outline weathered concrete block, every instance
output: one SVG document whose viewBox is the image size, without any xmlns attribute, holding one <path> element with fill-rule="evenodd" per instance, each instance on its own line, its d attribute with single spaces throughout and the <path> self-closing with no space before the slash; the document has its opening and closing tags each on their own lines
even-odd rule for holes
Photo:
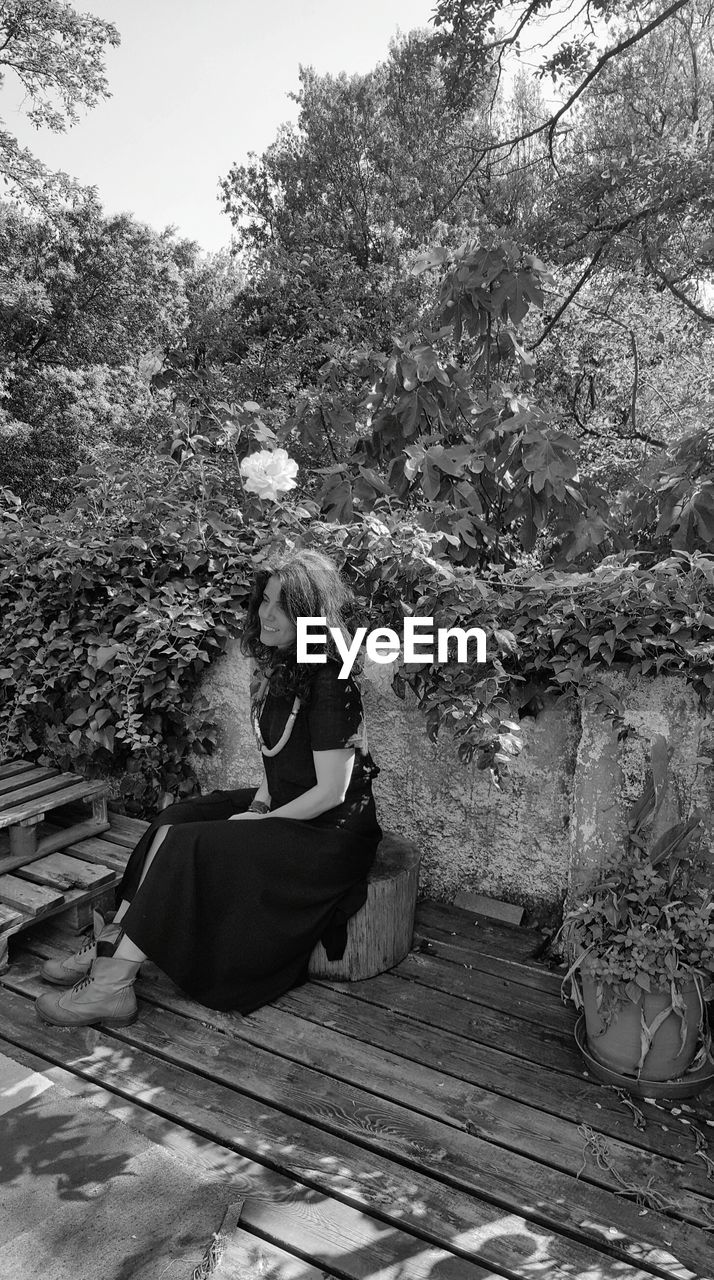
<svg viewBox="0 0 714 1280">
<path fill-rule="evenodd" d="M 568 870 L 571 783 L 579 728 L 574 711 L 547 705 L 537 720 L 523 721 L 525 749 L 515 761 L 507 788 L 500 793 L 486 773 L 458 761 L 455 739 L 446 731 L 434 745 L 426 737 L 423 718 L 410 692 L 404 701 L 364 680 L 362 684 L 370 747 L 381 772 L 374 788 L 382 827 L 397 832 L 422 850 L 421 894 L 450 901 L 459 890 L 472 890 L 529 907 L 536 914 L 550 911 L 562 901 Z M 235 641 L 205 676 L 200 692 L 215 709 L 220 728 L 219 747 L 215 755 L 193 760 L 203 790 L 260 781 L 261 763 L 249 724 L 249 665 Z"/>
</svg>

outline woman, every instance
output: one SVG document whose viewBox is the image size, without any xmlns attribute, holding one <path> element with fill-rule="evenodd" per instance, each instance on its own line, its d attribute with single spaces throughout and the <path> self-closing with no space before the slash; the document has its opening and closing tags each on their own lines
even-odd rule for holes
<svg viewBox="0 0 714 1280">
<path fill-rule="evenodd" d="M 346 635 L 345 614 L 350 597 L 333 562 L 315 551 L 303 550 L 255 576 L 241 648 L 258 664 L 251 712 L 264 763 L 260 787 L 218 792 L 170 806 L 153 821 L 131 855 L 118 892 L 120 903 L 113 922 L 74 956 L 44 965 L 43 977 L 70 990 L 43 995 L 36 1004 L 41 1017 L 57 1026 L 128 1025 L 138 1014 L 133 984 L 141 962 L 149 957 L 187 993 L 209 1007 L 248 1013 L 305 980 L 310 953 L 321 939 L 330 959 L 343 955 L 347 920 L 366 900 L 366 880 L 380 837 L 370 782 L 378 771 L 368 753 L 359 692 L 351 679 L 339 680 L 340 664 L 329 629 L 326 665 L 298 664 L 296 656 L 296 618 L 321 617 Z"/>
</svg>

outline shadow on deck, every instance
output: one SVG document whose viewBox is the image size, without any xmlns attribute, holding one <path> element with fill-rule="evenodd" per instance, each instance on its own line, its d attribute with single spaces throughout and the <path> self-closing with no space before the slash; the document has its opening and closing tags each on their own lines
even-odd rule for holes
<svg viewBox="0 0 714 1280">
<path fill-rule="evenodd" d="M 25 1053 L 35 1063 L 61 1067 L 76 1090 L 205 1171 L 212 1170 L 244 1201 L 233 1253 L 216 1272 L 217 1280 L 316 1280 L 320 1276 L 359 1280 L 483 1280 L 493 1276 L 567 1280 L 638 1280 L 647 1276 L 712 1278 L 714 1246 L 714 1166 L 707 1156 L 706 1139 L 714 1136 L 712 1091 L 686 1104 L 634 1102 L 591 1079 L 573 1042 L 574 1013 L 561 1003 L 559 977 L 531 959 L 541 936 L 434 902 L 420 903 L 413 950 L 396 969 L 361 983 L 310 982 L 248 1017 L 209 1011 L 183 996 L 157 969 L 146 965 L 138 987 L 141 1017 L 129 1029 L 59 1031 L 38 1021 L 31 1001 L 44 987 L 36 975 L 42 958 L 68 948 L 55 927 L 39 925 L 20 937 L 9 971 L 0 980 L 0 1051 Z"/>
</svg>

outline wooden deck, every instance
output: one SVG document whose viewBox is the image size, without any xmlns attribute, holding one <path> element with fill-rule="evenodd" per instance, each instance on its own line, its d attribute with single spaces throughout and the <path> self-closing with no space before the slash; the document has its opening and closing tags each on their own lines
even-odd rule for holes
<svg viewBox="0 0 714 1280">
<path fill-rule="evenodd" d="M 63 949 L 56 926 L 39 924 L 18 939 L 10 968 L 0 980 L 0 1051 L 32 1055 L 32 1061 L 62 1067 L 83 1088 L 100 1085 L 103 1103 L 154 1139 L 220 1173 L 244 1202 L 232 1262 L 216 1272 L 216 1280 L 330 1280 L 483 1280 L 492 1277 L 562 1280 L 714 1277 L 714 1111 L 714 1090 L 689 1103 L 630 1103 L 588 1076 L 573 1041 L 574 1013 L 560 1002 L 559 977 L 531 958 L 541 937 L 430 901 L 419 906 L 414 950 L 395 970 L 361 983 L 311 982 L 248 1017 L 216 1013 L 189 1001 L 154 967 L 146 965 L 139 987 L 140 1019 L 127 1029 L 59 1031 L 39 1022 L 31 1002 L 44 987 L 36 975 L 41 958 Z"/>
</svg>

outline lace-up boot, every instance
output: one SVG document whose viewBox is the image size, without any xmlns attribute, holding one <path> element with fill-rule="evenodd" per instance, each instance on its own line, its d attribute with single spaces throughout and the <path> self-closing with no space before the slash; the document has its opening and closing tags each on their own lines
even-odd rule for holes
<svg viewBox="0 0 714 1280">
<path fill-rule="evenodd" d="M 69 990 L 61 994 L 48 992 L 37 1000 L 36 1009 L 42 1019 L 56 1026 L 73 1027 L 93 1025 L 100 1022 L 108 1026 L 127 1026 L 136 1019 L 138 1011 L 133 985 L 141 963 L 99 955 L 92 965 L 90 972 Z"/>
<path fill-rule="evenodd" d="M 121 934 L 121 924 L 106 923 L 99 912 L 93 911 L 93 931 L 79 950 L 73 954 L 60 960 L 48 960 L 41 969 L 41 977 L 56 986 L 72 987 L 88 973 L 97 955 L 97 948 L 100 943 L 104 954 L 111 954 L 113 949 Z"/>
</svg>

